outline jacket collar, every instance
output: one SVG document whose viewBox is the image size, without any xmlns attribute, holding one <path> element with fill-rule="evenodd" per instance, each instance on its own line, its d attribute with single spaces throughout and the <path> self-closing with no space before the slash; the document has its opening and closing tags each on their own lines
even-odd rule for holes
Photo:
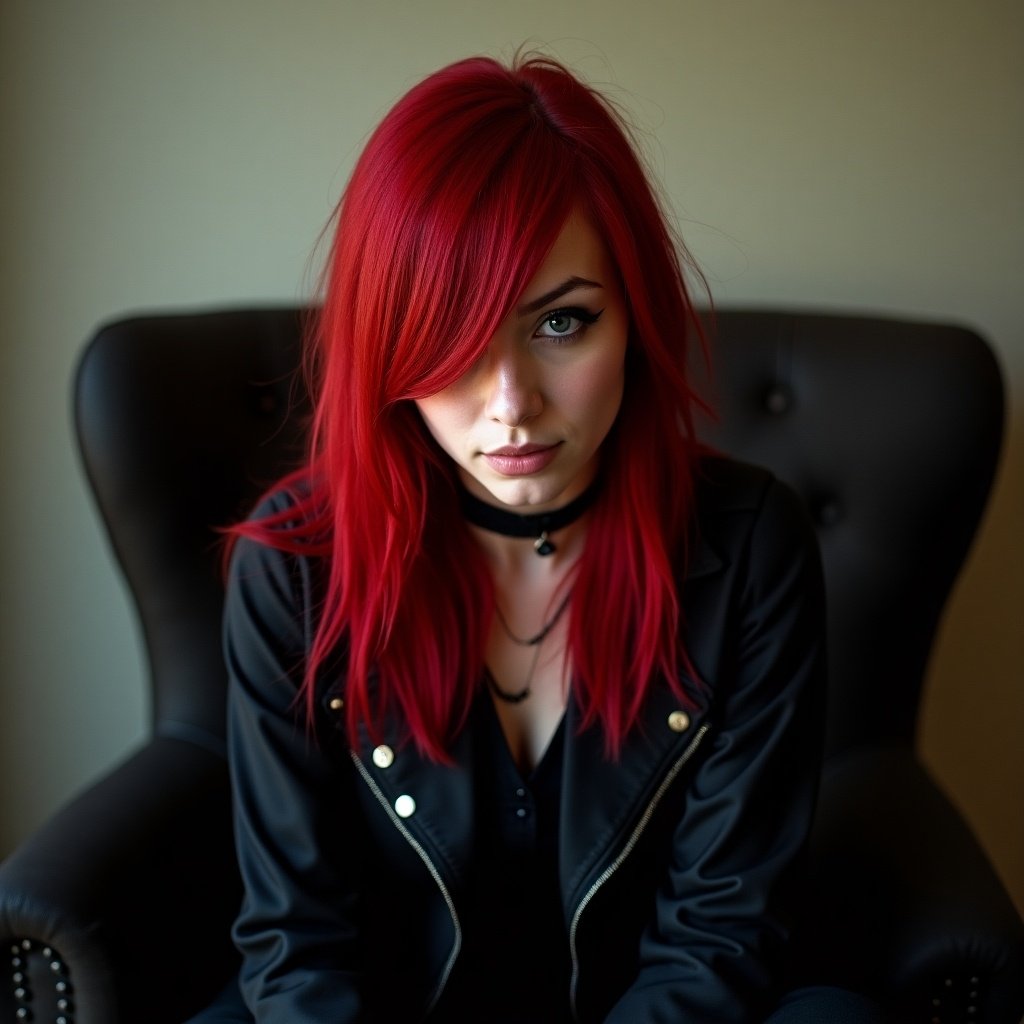
<svg viewBox="0 0 1024 1024">
<path fill-rule="evenodd" d="M 684 707 L 666 684 L 654 684 L 639 723 L 626 738 L 617 760 L 608 757 L 600 730 L 592 727 L 580 732 L 580 712 L 572 698 L 567 705 L 562 775 L 563 795 L 559 837 L 561 890 L 567 912 L 579 901 L 590 881 L 623 846 L 663 780 L 697 735 L 706 714 L 702 696 L 693 696 L 694 704 Z M 473 847 L 475 805 L 473 783 L 478 755 L 473 729 L 463 729 L 453 745 L 451 764 L 439 764 L 423 757 L 405 737 L 399 721 L 386 721 L 375 743 L 363 727 L 352 749 L 392 810 L 399 815 L 405 828 L 425 849 L 444 878 L 458 891 L 466 880 Z M 725 563 L 702 532 L 695 538 L 688 562 L 687 582 L 717 573 Z M 341 683 L 324 695 L 325 706 L 341 690 Z M 408 796 L 414 801 L 412 813 L 401 815 L 410 808 Z"/>
</svg>

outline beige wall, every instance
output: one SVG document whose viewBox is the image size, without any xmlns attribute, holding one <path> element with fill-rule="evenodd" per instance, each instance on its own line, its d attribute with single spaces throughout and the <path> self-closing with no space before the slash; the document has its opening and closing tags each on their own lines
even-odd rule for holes
<svg viewBox="0 0 1024 1024">
<path fill-rule="evenodd" d="M 80 345 L 100 319 L 131 309 L 304 296 L 312 245 L 367 131 L 391 101 L 425 71 L 471 52 L 506 54 L 524 40 L 545 44 L 614 92 L 652 137 L 651 155 L 720 304 L 773 302 L 962 319 L 986 332 L 1001 355 L 1012 399 L 1010 439 L 991 513 L 949 611 L 930 680 L 922 741 L 925 756 L 975 825 L 1020 904 L 1024 906 L 1023 722 L 1024 718 L 1024 321 L 1020 280 L 1024 265 L 1024 7 L 1016 0 L 747 0 L 636 0 L 632 2 L 320 0 L 151 0 L 6 0 L 0 7 L 0 324 L 0 465 L 5 486 L 0 511 L 0 855 L 85 781 L 113 763 L 143 735 L 146 710 L 136 629 L 84 491 L 68 423 L 69 380 Z"/>
</svg>

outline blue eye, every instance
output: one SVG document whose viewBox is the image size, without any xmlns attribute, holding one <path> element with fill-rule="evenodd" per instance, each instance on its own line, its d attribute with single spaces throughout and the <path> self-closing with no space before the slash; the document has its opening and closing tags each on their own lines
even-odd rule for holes
<svg viewBox="0 0 1024 1024">
<path fill-rule="evenodd" d="M 600 318 L 603 310 L 593 313 L 581 308 L 574 307 L 555 310 L 547 313 L 535 332 L 536 336 L 558 340 L 575 338 Z"/>
</svg>

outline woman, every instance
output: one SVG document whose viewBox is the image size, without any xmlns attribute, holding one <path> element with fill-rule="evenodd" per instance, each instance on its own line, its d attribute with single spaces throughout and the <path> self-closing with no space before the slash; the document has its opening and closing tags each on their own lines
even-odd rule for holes
<svg viewBox="0 0 1024 1024">
<path fill-rule="evenodd" d="M 237 534 L 225 620 L 237 843 L 246 896 L 234 934 L 243 959 L 239 985 L 251 1020 L 282 1022 L 761 1021 L 778 999 L 798 866 L 813 806 L 823 719 L 822 584 L 813 533 L 796 499 L 767 473 L 703 454 L 694 438 L 685 348 L 701 336 L 671 235 L 621 122 L 603 99 L 549 59 L 525 59 L 509 69 L 484 58 L 448 66 L 409 92 L 382 121 L 360 158 L 342 201 L 314 343 L 315 415 L 308 466 L 281 484 Z M 202 1020 L 228 1020 L 237 989 Z"/>
</svg>

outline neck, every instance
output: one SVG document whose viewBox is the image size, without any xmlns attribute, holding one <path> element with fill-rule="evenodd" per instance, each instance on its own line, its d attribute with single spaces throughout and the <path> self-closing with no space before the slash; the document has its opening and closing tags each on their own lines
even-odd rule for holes
<svg viewBox="0 0 1024 1024">
<path fill-rule="evenodd" d="M 517 585 L 511 581 L 534 584 L 561 579 L 567 568 L 575 563 L 582 552 L 587 530 L 587 515 L 556 534 L 557 549 L 548 557 L 538 557 L 531 540 L 505 536 L 469 523 L 469 531 L 483 552 L 495 578 L 509 581 L 512 586 Z"/>
<path fill-rule="evenodd" d="M 578 528 L 597 496 L 598 484 L 596 478 L 578 495 L 559 507 L 534 511 L 518 512 L 477 497 L 464 487 L 460 491 L 460 503 L 464 517 L 484 544 L 491 548 L 490 538 L 498 539 L 508 552 L 524 552 L 545 562 L 556 557 L 561 549 L 581 534 Z"/>
</svg>

